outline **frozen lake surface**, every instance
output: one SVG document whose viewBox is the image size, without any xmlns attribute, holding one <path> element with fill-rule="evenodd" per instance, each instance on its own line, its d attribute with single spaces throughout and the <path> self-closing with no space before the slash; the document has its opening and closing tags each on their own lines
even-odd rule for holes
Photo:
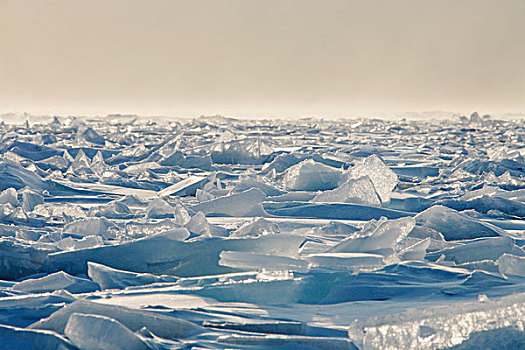
<svg viewBox="0 0 525 350">
<path fill-rule="evenodd" d="M 436 121 L 411 121 L 351 120 L 243 121 L 216 116 L 182 121 L 154 121 L 138 118 L 55 118 L 46 123 L 0 124 L 0 348 L 5 349 L 405 349 L 517 349 L 525 347 L 525 120 L 505 121 L 475 114 L 467 117 Z"/>
</svg>

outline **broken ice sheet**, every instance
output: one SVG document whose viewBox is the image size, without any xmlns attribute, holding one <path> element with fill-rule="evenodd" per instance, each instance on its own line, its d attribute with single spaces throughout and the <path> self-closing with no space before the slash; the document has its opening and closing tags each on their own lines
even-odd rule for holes
<svg viewBox="0 0 525 350">
<path fill-rule="evenodd" d="M 475 336 L 485 336 L 484 342 L 477 345 L 493 348 L 511 348 L 513 344 L 523 344 L 525 337 L 525 294 L 521 293 L 495 300 L 487 300 L 453 305 L 422 310 L 410 310 L 403 313 L 369 318 L 351 323 L 348 331 L 349 337 L 362 349 L 427 349 L 446 348 L 459 345 L 472 339 L 474 343 L 469 346 L 476 347 Z M 509 334 L 512 338 L 506 338 Z"/>
</svg>

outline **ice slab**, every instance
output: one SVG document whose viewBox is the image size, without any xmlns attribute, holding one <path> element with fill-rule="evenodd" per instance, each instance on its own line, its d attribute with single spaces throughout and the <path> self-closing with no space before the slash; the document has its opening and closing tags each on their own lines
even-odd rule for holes
<svg viewBox="0 0 525 350">
<path fill-rule="evenodd" d="M 291 190 L 307 191 L 328 190 L 334 189 L 340 183 L 342 176 L 341 170 L 316 162 L 311 159 L 307 159 L 287 169 L 283 179 L 283 184 L 286 189 Z"/>
<path fill-rule="evenodd" d="M 346 252 L 350 253 L 357 252 L 366 252 L 379 251 L 383 249 L 393 249 L 394 245 L 395 244 L 407 236 L 410 231 L 415 227 L 415 220 L 411 217 L 399 218 L 401 219 L 391 220 L 381 219 L 375 226 L 364 230 L 358 235 L 352 236 L 345 239 L 340 242 L 331 249 L 330 252 Z"/>
<path fill-rule="evenodd" d="M 341 185 L 333 190 L 325 191 L 315 196 L 312 200 L 314 202 L 336 202 L 372 205 L 372 206 L 381 204 L 381 200 L 377 193 L 373 183 L 367 175 L 356 179 L 349 179 Z"/>
<path fill-rule="evenodd" d="M 360 349 L 427 349 L 446 348 L 460 345 L 465 342 L 471 342 L 467 348 L 512 348 L 513 341 L 520 340 L 514 345 L 523 344 L 525 337 L 525 294 L 518 294 L 494 300 L 488 300 L 466 303 L 457 303 L 449 306 L 432 308 L 424 310 L 411 310 L 403 313 L 385 316 L 374 317 L 356 321 L 350 324 L 348 334 Z M 475 338 L 480 335 L 484 336 L 482 342 L 476 343 Z M 510 339 L 504 339 L 507 333 L 515 336 Z"/>
<path fill-rule="evenodd" d="M 77 313 L 73 313 L 69 318 L 64 333 L 70 339 L 72 343 L 80 349 L 93 350 L 109 350 L 113 349 L 130 350 L 147 350 L 149 347 L 135 334 L 119 322 L 108 317 L 103 316 Z"/>
<path fill-rule="evenodd" d="M 480 221 L 458 212 L 453 209 L 438 205 L 435 205 L 416 215 L 415 219 L 418 225 L 428 227 L 441 233 L 446 240 L 454 240 L 471 239 L 481 237 L 495 237 L 507 234 L 504 231 L 490 224 Z"/>
<path fill-rule="evenodd" d="M 501 255 L 497 261 L 497 264 L 499 272 L 506 275 L 512 275 L 525 277 L 525 256 L 518 256 L 506 253 Z"/>
<path fill-rule="evenodd" d="M 116 225 L 107 219 L 105 218 L 88 218 L 85 219 L 74 221 L 68 224 L 64 225 L 63 232 L 68 233 L 84 236 L 93 235 L 105 236 L 110 234 L 111 229 L 116 229 Z"/>
<path fill-rule="evenodd" d="M 108 246 L 57 253 L 48 255 L 43 267 L 44 271 L 53 272 L 62 270 L 71 274 L 75 275 L 87 272 L 87 262 L 91 261 L 114 268 L 129 271 L 143 273 L 143 272 L 184 276 L 198 276 L 231 272 L 231 269 L 218 265 L 220 251 L 247 251 L 285 256 L 295 256 L 305 237 L 293 235 L 266 235 L 255 238 L 225 239 L 213 237 L 208 239 L 188 242 L 182 242 L 178 240 L 179 234 L 172 238 L 173 233 L 168 232 L 158 234 L 130 242 L 114 246 Z M 185 234 L 189 234 L 185 228 L 180 228 Z"/>
<path fill-rule="evenodd" d="M 158 193 L 159 197 L 173 196 L 190 196 L 195 195 L 197 189 L 201 188 L 205 183 L 207 181 L 207 177 L 201 176 L 193 175 L 165 188 Z"/>
<path fill-rule="evenodd" d="M 378 254 L 356 253 L 322 253 L 318 254 L 312 254 L 307 257 L 309 264 L 313 267 L 353 270 L 360 270 L 364 269 L 371 270 L 380 267 L 384 265 L 384 256 Z"/>
<path fill-rule="evenodd" d="M 173 217 L 175 213 L 175 208 L 161 198 L 155 198 L 150 201 L 146 209 L 146 216 L 149 218 L 158 218 L 156 219 L 162 218 Z"/>
<path fill-rule="evenodd" d="M 348 172 L 348 178 L 357 179 L 364 176 L 368 176 L 374 185 L 376 191 L 380 198 L 382 203 L 388 203 L 390 199 L 390 194 L 396 186 L 398 182 L 398 176 L 375 154 L 374 154 L 355 164 Z"/>
<path fill-rule="evenodd" d="M 17 190 L 11 187 L 6 189 L 0 193 L 0 204 L 9 204 L 15 207 L 19 205 L 19 202 L 17 196 Z"/>
<path fill-rule="evenodd" d="M 0 190 L 4 190 L 12 187 L 18 190 L 23 188 L 27 186 L 32 189 L 39 191 L 45 190 L 49 188 L 48 184 L 43 181 L 42 178 L 33 172 L 27 170 L 20 166 L 20 165 L 8 160 L 0 161 L 0 177 L 2 180 L 0 183 Z"/>
<path fill-rule="evenodd" d="M 247 216 L 264 214 L 264 211 L 260 205 L 262 201 L 267 197 L 260 189 L 254 188 L 243 192 L 222 197 L 198 204 L 191 208 L 196 212 L 200 211 L 207 215 Z"/>
<path fill-rule="evenodd" d="M 184 338 L 195 334 L 201 332 L 201 327 L 195 324 L 181 319 L 152 312 L 137 310 L 115 305 L 108 305 L 91 302 L 83 300 L 77 300 L 54 313 L 49 317 L 32 324 L 29 328 L 34 329 L 41 329 L 54 331 L 63 335 L 70 316 L 76 313 L 95 315 L 108 317 L 118 321 L 131 330 L 135 332 L 145 327 L 158 336 L 169 339 Z"/>
<path fill-rule="evenodd" d="M 240 227 L 236 230 L 231 233 L 229 237 L 256 237 L 261 235 L 270 234 L 276 234 L 280 232 L 279 227 L 276 223 L 267 220 L 263 218 L 257 218 L 246 222 Z"/>
<path fill-rule="evenodd" d="M 100 286 L 96 283 L 90 280 L 89 280 L 73 276 L 61 271 L 36 279 L 27 279 L 21 282 L 16 283 L 12 288 L 14 290 L 30 293 L 40 293 L 51 292 L 56 290 L 63 289 L 71 293 L 87 293 L 100 290 Z"/>
<path fill-rule="evenodd" d="M 35 350 L 44 349 L 57 350 L 76 349 L 76 347 L 68 340 L 55 332 L 43 330 L 34 330 L 4 325 L 0 325 L 0 343 L 3 349 L 8 350 L 15 350 L 20 349 Z"/>
<path fill-rule="evenodd" d="M 122 289 L 131 286 L 137 286 L 160 282 L 176 282 L 178 278 L 171 276 L 161 276 L 145 273 L 135 273 L 116 269 L 92 262 L 88 262 L 88 276 L 103 289 Z"/>
<path fill-rule="evenodd" d="M 236 346 L 258 346 L 264 348 L 300 348 L 326 350 L 357 350 L 357 347 L 349 340 L 341 338 L 319 337 L 314 337 L 283 335 L 250 336 L 236 335 L 226 335 L 219 338 L 219 342 Z"/>
<path fill-rule="evenodd" d="M 248 252 L 228 251 L 222 251 L 220 255 L 219 265 L 246 270 L 256 270 L 263 271 L 261 270 L 278 271 L 295 271 L 303 273 L 307 273 L 309 271 L 308 262 L 304 260 L 300 260 L 288 257 L 279 256 Z"/>
<path fill-rule="evenodd" d="M 430 253 L 427 258 L 443 256 L 441 260 L 453 261 L 458 264 L 469 262 L 484 260 L 491 260 L 496 261 L 503 253 L 511 253 L 515 251 L 514 246 L 514 240 L 506 236 L 501 237 L 487 238 L 478 239 L 471 241 L 463 241 L 462 244 Z"/>
<path fill-rule="evenodd" d="M 347 203 L 300 203 L 291 202 L 290 205 L 271 206 L 271 203 L 265 203 L 264 207 L 266 212 L 273 215 L 309 218 L 314 218 L 336 220 L 367 220 L 378 219 L 383 216 L 389 219 L 395 219 L 414 215 L 411 213 L 397 210 Z"/>
</svg>

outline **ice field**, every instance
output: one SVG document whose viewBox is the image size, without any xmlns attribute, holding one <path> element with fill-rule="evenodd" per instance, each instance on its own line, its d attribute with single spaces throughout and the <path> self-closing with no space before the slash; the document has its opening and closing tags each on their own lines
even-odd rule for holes
<svg viewBox="0 0 525 350">
<path fill-rule="evenodd" d="M 243 121 L 218 116 L 174 121 L 117 116 L 96 119 L 57 117 L 48 120 L 0 124 L 0 349 L 502 349 L 524 349 L 525 341 L 525 120 L 499 120 L 475 113 L 468 117 L 423 121 L 347 120 Z"/>
</svg>

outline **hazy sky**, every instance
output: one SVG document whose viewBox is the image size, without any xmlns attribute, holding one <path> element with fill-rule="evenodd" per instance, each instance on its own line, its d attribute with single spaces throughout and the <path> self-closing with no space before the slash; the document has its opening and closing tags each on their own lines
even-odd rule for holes
<svg viewBox="0 0 525 350">
<path fill-rule="evenodd" d="M 221 113 L 232 116 L 341 116 L 363 112 L 442 109 L 462 112 L 525 111 L 525 1 L 485 0 L 428 0 L 254 1 L 159 1 L 0 0 L 0 112 L 23 111 L 34 113 L 83 114 L 132 113 L 151 115 L 192 115 Z"/>
</svg>

